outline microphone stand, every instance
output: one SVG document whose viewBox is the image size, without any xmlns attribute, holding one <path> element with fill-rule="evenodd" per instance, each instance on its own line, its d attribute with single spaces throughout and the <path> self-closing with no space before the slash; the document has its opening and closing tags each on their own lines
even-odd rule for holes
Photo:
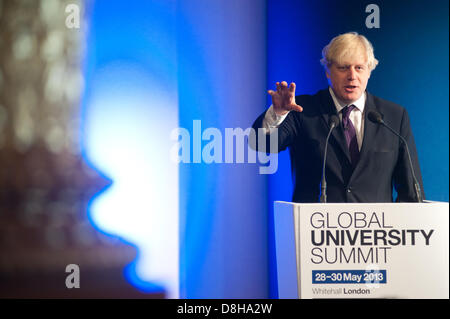
<svg viewBox="0 0 450 319">
<path fill-rule="evenodd" d="M 325 170 L 327 154 L 328 143 L 332 130 L 339 124 L 339 120 L 337 116 L 336 115 L 332 115 L 330 119 L 330 129 L 327 136 L 325 144 L 324 157 L 322 171 L 321 192 L 320 199 L 320 203 L 327 203 L 327 196 L 326 192 L 327 188 L 326 180 L 325 175 L 326 177 Z"/>
</svg>

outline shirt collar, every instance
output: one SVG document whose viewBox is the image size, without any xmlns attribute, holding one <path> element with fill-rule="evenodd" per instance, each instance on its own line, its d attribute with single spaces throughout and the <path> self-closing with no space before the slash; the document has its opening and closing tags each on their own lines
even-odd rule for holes
<svg viewBox="0 0 450 319">
<path fill-rule="evenodd" d="M 330 93 L 336 108 L 337 112 L 339 113 L 342 109 L 348 105 L 348 104 L 345 103 L 341 101 L 335 96 L 334 92 L 331 87 L 329 87 L 329 91 Z M 366 98 L 366 92 L 364 92 L 359 99 L 352 103 L 352 104 L 362 112 L 364 111 L 365 102 Z"/>
</svg>

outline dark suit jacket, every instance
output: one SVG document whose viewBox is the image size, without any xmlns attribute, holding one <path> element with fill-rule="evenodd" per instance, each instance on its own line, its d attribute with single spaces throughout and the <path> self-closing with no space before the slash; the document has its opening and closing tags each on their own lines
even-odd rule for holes
<svg viewBox="0 0 450 319">
<path fill-rule="evenodd" d="M 353 170 L 342 126 L 341 124 L 333 130 L 329 142 L 326 169 L 327 191 L 328 202 L 393 202 L 393 186 L 398 194 L 397 201 L 416 201 L 412 177 L 405 148 L 399 139 L 384 127 L 373 123 L 366 117 L 370 110 L 378 110 L 384 117 L 384 122 L 401 134 L 407 141 L 416 175 L 423 191 L 423 186 L 417 153 L 408 115 L 405 109 L 401 106 L 374 96 L 367 92 L 367 96 L 364 111 L 364 136 L 358 164 Z M 329 117 L 337 112 L 329 91 L 325 88 L 314 95 L 304 95 L 296 96 L 296 103 L 304 108 L 303 112 L 290 112 L 278 129 L 278 151 L 282 151 L 289 147 L 294 184 L 293 202 L 319 202 L 320 188 L 325 142 L 329 129 Z M 258 117 L 252 127 L 256 130 L 261 127 L 265 112 Z"/>
</svg>

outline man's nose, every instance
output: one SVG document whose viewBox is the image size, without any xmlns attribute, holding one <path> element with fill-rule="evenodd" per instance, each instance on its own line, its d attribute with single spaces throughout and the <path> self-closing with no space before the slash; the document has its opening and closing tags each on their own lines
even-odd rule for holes
<svg viewBox="0 0 450 319">
<path fill-rule="evenodd" d="M 354 68 L 350 67 L 348 70 L 348 80 L 354 80 L 356 77 L 356 70 Z"/>
</svg>

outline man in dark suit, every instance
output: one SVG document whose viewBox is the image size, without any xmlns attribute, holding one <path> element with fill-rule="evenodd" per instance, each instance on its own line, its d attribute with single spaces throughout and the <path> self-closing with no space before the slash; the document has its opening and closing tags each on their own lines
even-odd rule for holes
<svg viewBox="0 0 450 319">
<path fill-rule="evenodd" d="M 398 193 L 397 201 L 417 201 L 407 155 L 405 148 L 401 141 L 386 128 L 369 120 L 368 115 L 371 110 L 375 110 L 382 114 L 385 122 L 406 139 L 417 179 L 423 191 L 421 174 L 414 140 L 406 110 L 401 106 L 377 97 L 366 91 L 367 84 L 371 73 L 378 63 L 373 54 L 373 47 L 365 37 L 356 33 L 347 33 L 336 37 L 323 49 L 321 62 L 324 66 L 330 87 L 313 95 L 295 96 L 295 83 L 276 82 L 276 91 L 268 90 L 272 98 L 272 106 L 255 121 L 253 128 L 264 128 L 268 138 L 273 130 L 278 131 L 278 152 L 289 147 L 291 159 L 292 172 L 295 184 L 293 198 L 293 202 L 318 202 L 321 191 L 320 187 L 326 137 L 330 129 L 329 118 L 334 114 L 339 117 L 340 123 L 333 131 L 329 141 L 326 170 L 328 202 L 393 202 L 393 187 Z"/>
</svg>

